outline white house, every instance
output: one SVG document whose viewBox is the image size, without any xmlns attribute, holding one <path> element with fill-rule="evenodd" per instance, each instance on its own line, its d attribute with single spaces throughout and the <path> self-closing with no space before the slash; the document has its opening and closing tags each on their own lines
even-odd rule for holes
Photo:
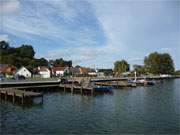
<svg viewBox="0 0 180 135">
<path fill-rule="evenodd" d="M 97 72 L 97 77 L 103 77 L 101 78 L 105 77 L 104 72 Z"/>
<path fill-rule="evenodd" d="M 40 77 L 45 78 L 50 78 L 51 76 L 51 72 L 47 67 L 41 66 L 43 67 L 38 67 L 38 72 L 40 76 Z"/>
<path fill-rule="evenodd" d="M 52 67 L 52 74 L 55 76 L 62 76 L 66 73 L 70 73 L 70 71 L 68 67 Z"/>
<path fill-rule="evenodd" d="M 26 68 L 24 67 L 20 67 L 22 68 L 18 69 L 16 73 L 15 74 L 15 75 L 19 75 L 23 76 L 27 78 L 32 76 L 31 72 Z"/>
</svg>

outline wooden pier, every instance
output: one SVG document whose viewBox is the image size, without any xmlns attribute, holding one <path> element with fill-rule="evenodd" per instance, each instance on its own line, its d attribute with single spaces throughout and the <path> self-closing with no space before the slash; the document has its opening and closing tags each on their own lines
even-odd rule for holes
<svg viewBox="0 0 180 135">
<path fill-rule="evenodd" d="M 48 92 L 55 92 L 61 91 L 74 93 L 78 93 L 82 95 L 84 94 L 93 95 L 95 90 L 92 88 L 94 87 L 86 86 L 71 84 L 63 84 L 58 81 L 55 81 L 51 82 L 9 82 L 11 83 L 5 82 L 1 82 L 0 85 L 0 93 L 1 99 L 6 99 L 4 100 L 10 99 L 14 104 L 17 98 L 18 101 L 20 98 L 21 103 L 24 104 L 25 99 L 32 99 L 36 97 L 42 97 L 42 103 L 43 101 L 43 95 L 42 93 Z M 43 92 L 41 93 L 39 92 Z"/>
<path fill-rule="evenodd" d="M 126 83 L 128 82 L 124 82 L 120 81 L 122 82 L 116 81 L 118 82 L 98 82 L 94 83 L 97 85 L 104 86 L 114 86 L 112 87 L 117 88 L 130 87 L 136 87 L 136 84 Z"/>
<path fill-rule="evenodd" d="M 15 103 L 17 98 L 20 98 L 21 99 L 21 103 L 23 106 L 25 99 L 30 98 L 41 97 L 42 99 L 42 103 L 43 101 L 43 95 L 44 94 L 35 92 L 27 91 L 19 90 L 10 88 L 6 88 L 4 89 L 0 89 L 0 93 L 1 99 L 3 96 L 5 100 L 7 100 L 9 96 L 11 98 L 13 103 Z"/>
<path fill-rule="evenodd" d="M 79 94 L 90 93 L 92 96 L 94 92 L 94 91 L 93 87 L 83 86 L 79 86 L 71 84 L 60 84 L 59 87 L 63 89 L 65 93 L 65 91 L 70 91 L 72 93 L 81 93 Z"/>
</svg>

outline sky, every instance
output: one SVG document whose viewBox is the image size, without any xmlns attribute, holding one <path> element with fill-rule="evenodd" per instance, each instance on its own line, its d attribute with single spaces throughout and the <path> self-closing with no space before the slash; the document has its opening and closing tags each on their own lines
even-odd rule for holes
<svg viewBox="0 0 180 135">
<path fill-rule="evenodd" d="M 72 60 L 74 65 L 79 65 L 88 67 L 105 68 L 113 68 L 114 61 L 124 59 L 128 61 L 131 65 L 136 64 L 143 64 L 144 57 L 153 52 L 168 53 L 172 56 L 176 69 L 180 69 L 180 0 L 0 0 L 0 40 L 8 41 L 10 45 L 16 47 L 25 44 L 32 45 L 34 48 L 36 53 L 35 57 L 39 58 L 43 57 L 50 59 L 62 58 L 66 60 Z"/>
</svg>

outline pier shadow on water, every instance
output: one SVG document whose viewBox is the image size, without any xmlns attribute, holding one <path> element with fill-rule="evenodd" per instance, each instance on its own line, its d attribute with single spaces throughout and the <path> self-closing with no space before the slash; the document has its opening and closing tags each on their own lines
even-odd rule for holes
<svg viewBox="0 0 180 135">
<path fill-rule="evenodd" d="M 42 107 L 43 105 L 43 101 L 40 97 L 32 98 L 34 99 L 30 98 L 25 98 L 22 105 L 22 101 L 21 98 L 17 98 L 17 96 L 15 102 L 13 102 L 13 98 L 11 97 L 7 97 L 6 101 L 4 96 L 1 96 L 0 99 L 0 104 L 4 103 L 3 104 L 6 102 L 16 106 L 20 106 L 24 108 L 38 107 Z"/>
</svg>

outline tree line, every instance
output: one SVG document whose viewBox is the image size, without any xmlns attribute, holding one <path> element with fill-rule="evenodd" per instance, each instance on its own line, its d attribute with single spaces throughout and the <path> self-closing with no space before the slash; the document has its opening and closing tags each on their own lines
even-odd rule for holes
<svg viewBox="0 0 180 135">
<path fill-rule="evenodd" d="M 35 58 L 35 53 L 34 48 L 30 45 L 26 45 L 24 44 L 19 47 L 11 47 L 8 42 L 2 41 L 0 41 L 0 64 L 8 64 L 13 65 L 17 67 L 25 66 L 30 69 L 33 69 L 39 66 L 53 66 L 72 67 L 72 62 L 71 60 L 67 61 L 61 58 L 53 60 L 48 60 L 44 58 Z M 180 70 L 175 72 L 174 63 L 172 57 L 167 53 L 163 53 L 153 52 L 144 58 L 144 64 L 142 65 L 133 65 L 134 71 L 136 71 L 138 75 L 139 74 L 180 74 Z M 130 71 L 130 64 L 125 60 L 119 60 L 114 63 L 114 68 L 113 70 L 109 69 L 100 69 L 100 72 L 104 72 L 107 76 L 108 75 L 112 74 L 112 72 L 116 75 L 121 75 L 122 73 Z"/>
<path fill-rule="evenodd" d="M 64 60 L 61 58 L 53 60 L 48 60 L 44 58 L 35 58 L 35 53 L 34 48 L 30 45 L 24 45 L 24 44 L 19 47 L 11 47 L 8 42 L 2 41 L 0 41 L 0 64 L 8 64 L 13 65 L 17 67 L 25 66 L 30 69 L 37 68 L 35 67 L 42 66 L 62 66 L 62 67 L 66 66 L 70 67 L 72 66 L 72 62 L 71 60 L 69 61 Z"/>
<path fill-rule="evenodd" d="M 142 65 L 133 65 L 134 71 L 138 72 L 136 73 L 139 74 L 174 74 L 175 72 L 174 63 L 172 57 L 167 53 L 163 53 L 153 52 L 144 58 L 144 64 Z M 130 71 L 130 66 L 126 60 L 119 60 L 121 61 L 116 61 L 114 64 L 114 73 L 117 75 L 121 75 L 122 73 Z"/>
</svg>

